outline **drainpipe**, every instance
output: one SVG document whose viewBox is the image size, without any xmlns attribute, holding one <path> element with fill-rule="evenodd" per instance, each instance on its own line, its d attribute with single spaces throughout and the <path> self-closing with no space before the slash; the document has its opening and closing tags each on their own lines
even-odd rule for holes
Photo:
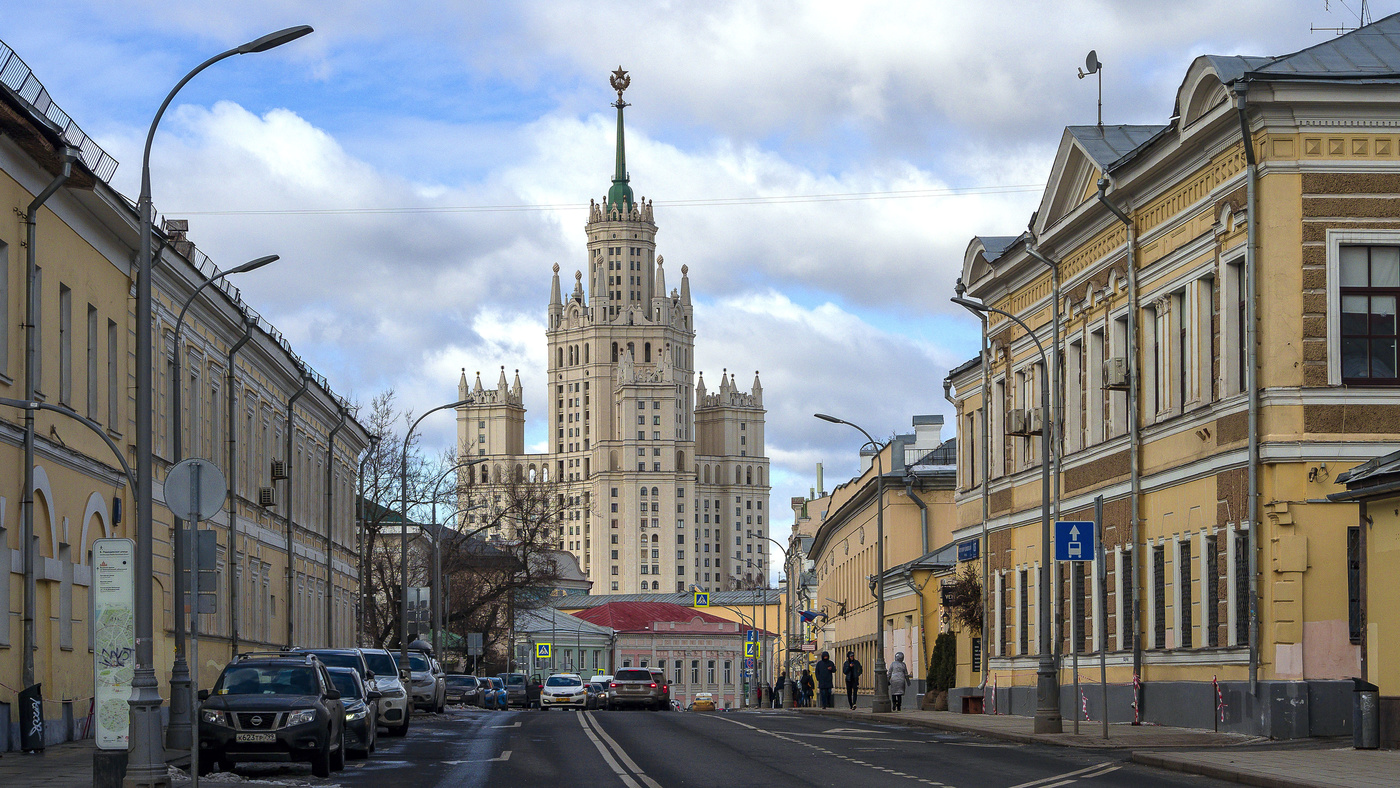
<svg viewBox="0 0 1400 788">
<path fill-rule="evenodd" d="M 286 578 L 286 644 L 288 648 L 294 647 L 294 628 L 296 605 L 296 599 L 294 593 L 294 571 L 295 557 L 293 528 L 294 506 L 293 496 L 294 486 L 293 438 L 294 434 L 294 405 L 307 391 L 311 380 L 303 368 L 301 388 L 289 398 L 286 408 L 286 427 L 284 459 L 287 476 L 286 483 Z"/>
<path fill-rule="evenodd" d="M 1055 521 L 1060 519 L 1061 479 L 1061 456 L 1063 452 L 1063 379 L 1060 358 L 1061 349 L 1060 316 L 1060 275 L 1058 264 L 1042 254 L 1037 247 L 1038 241 L 1027 227 L 1032 243 L 1027 245 L 1028 254 L 1049 268 L 1052 276 L 1052 345 L 1054 349 L 1049 355 L 1054 371 L 1046 370 L 1051 376 L 1053 423 L 1053 444 L 1051 453 L 1053 489 L 1053 512 Z M 1057 653 L 1062 652 L 1064 623 L 1063 582 L 1057 571 L 1055 584 L 1057 633 L 1055 648 Z"/>
<path fill-rule="evenodd" d="M 228 514 L 229 527 L 227 556 L 231 567 L 229 576 L 231 656 L 238 654 L 240 618 L 239 611 L 239 598 L 237 536 L 238 495 L 237 490 L 237 457 L 238 443 L 235 362 L 235 356 L 250 339 L 254 324 L 245 312 L 241 312 L 244 327 L 243 336 L 228 350 L 226 369 L 226 393 L 227 415 L 226 423 L 227 439 Z"/>
<path fill-rule="evenodd" d="M 1129 374 L 1127 401 L 1130 448 L 1130 482 L 1132 603 L 1131 628 L 1134 676 L 1141 678 L 1142 672 L 1141 621 L 1140 603 L 1141 585 L 1141 521 L 1140 516 L 1141 494 L 1141 463 L 1140 452 L 1141 440 L 1138 408 L 1139 384 L 1137 343 L 1138 293 L 1136 262 L 1136 232 L 1132 220 L 1105 196 L 1110 180 L 1106 177 L 1099 179 L 1097 199 L 1126 227 L 1129 301 L 1127 334 Z"/>
<path fill-rule="evenodd" d="M 929 553 L 928 519 L 928 512 L 926 504 L 913 492 L 913 474 L 905 476 L 905 495 L 919 507 L 922 542 L 922 556 Z M 950 383 L 945 380 L 945 393 Z"/>
<path fill-rule="evenodd" d="M 981 356 L 983 413 L 981 434 L 982 438 L 982 512 L 980 542 L 983 619 L 981 630 L 981 681 L 978 688 L 985 689 L 989 670 L 990 630 L 989 623 L 990 597 L 989 574 L 990 549 L 988 528 L 990 483 L 990 415 L 991 411 L 990 366 L 991 360 L 987 313 L 969 309 L 980 320 L 982 329 L 982 349 Z"/>
<path fill-rule="evenodd" d="M 1248 495 L 1247 499 L 1249 595 L 1249 678 L 1251 695 L 1258 696 L 1258 679 L 1260 626 L 1258 610 L 1258 509 L 1260 454 L 1259 413 L 1260 408 L 1257 345 L 1257 295 L 1258 283 L 1256 258 L 1258 242 L 1257 201 L 1257 167 L 1247 115 L 1247 83 L 1241 82 L 1234 87 L 1238 102 L 1237 108 L 1246 160 L 1247 208 L 1247 239 L 1244 262 L 1246 298 L 1245 305 L 1246 340 L 1241 352 L 1246 353 L 1245 387 L 1248 394 L 1247 428 L 1248 442 Z"/>
<path fill-rule="evenodd" d="M 348 412 L 342 407 L 340 411 L 340 422 L 329 432 L 327 447 L 325 500 L 325 546 L 327 587 L 325 601 L 326 628 L 324 641 L 327 648 L 335 646 L 333 632 L 334 590 L 333 549 L 332 533 L 333 529 L 333 485 L 334 441 L 337 434 L 347 424 Z"/>
<path fill-rule="evenodd" d="M 931 570 L 929 576 L 922 587 L 914 582 L 912 568 L 904 570 L 904 581 L 910 587 L 918 601 L 920 637 L 921 649 L 917 663 L 924 668 L 925 676 L 925 692 L 928 684 L 927 666 L 930 655 L 928 647 L 926 611 L 923 590 L 933 578 L 933 574 Z"/>
<path fill-rule="evenodd" d="M 24 582 L 22 688 L 26 689 L 35 683 L 36 615 L 37 578 L 36 571 L 38 561 L 34 514 L 35 416 L 35 408 L 26 407 L 24 419 L 24 483 L 21 502 L 23 512 L 22 525 Z M 25 403 L 36 402 L 39 345 L 38 328 L 35 324 L 41 297 L 37 283 L 36 246 L 38 209 L 71 177 L 73 164 L 78 158 L 79 150 L 65 145 L 60 151 L 61 171 L 30 203 L 25 214 L 26 234 Z"/>
</svg>

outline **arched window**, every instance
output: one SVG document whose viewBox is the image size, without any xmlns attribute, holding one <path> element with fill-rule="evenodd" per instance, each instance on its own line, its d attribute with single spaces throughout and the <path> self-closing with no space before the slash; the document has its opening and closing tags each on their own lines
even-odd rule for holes
<svg viewBox="0 0 1400 788">
<path fill-rule="evenodd" d="M 619 360 L 619 351 L 618 344 L 614 341 L 611 345 L 611 361 L 615 363 Z"/>
<path fill-rule="evenodd" d="M 748 466 L 746 470 L 746 484 L 753 485 L 753 470 L 752 466 Z"/>
<path fill-rule="evenodd" d="M 657 534 L 652 534 L 651 539 L 652 544 L 657 544 L 659 541 L 659 535 Z"/>
<path fill-rule="evenodd" d="M 652 590 L 657 590 L 659 589 L 659 585 L 658 581 L 652 581 L 651 586 Z"/>
<path fill-rule="evenodd" d="M 711 483 L 711 475 L 710 470 L 711 470 L 709 465 L 704 465 L 703 476 L 704 483 L 708 484 Z"/>
<path fill-rule="evenodd" d="M 764 470 L 761 466 L 758 469 L 758 483 L 761 487 L 765 484 L 764 479 Z"/>
<path fill-rule="evenodd" d="M 644 344 L 644 362 L 651 362 L 651 344 L 648 342 Z"/>
<path fill-rule="evenodd" d="M 481 477 L 480 481 L 484 484 L 489 482 L 489 469 L 484 463 L 481 467 Z"/>
<path fill-rule="evenodd" d="M 635 361 L 636 355 L 634 343 L 630 342 L 626 344 L 629 356 Z"/>
<path fill-rule="evenodd" d="M 640 488 L 640 495 L 644 497 L 648 495 L 648 489 L 644 486 Z"/>
<path fill-rule="evenodd" d="M 742 467 L 737 465 L 735 467 L 735 473 L 734 484 L 740 484 L 742 480 Z"/>
<path fill-rule="evenodd" d="M 654 497 L 655 496 L 659 495 L 659 488 L 657 487 L 652 487 L 651 489 L 651 493 Z"/>
<path fill-rule="evenodd" d="M 590 349 L 589 344 L 585 343 L 583 346 L 583 363 L 588 364 L 590 361 Z"/>
<path fill-rule="evenodd" d="M 557 349 L 557 367 L 564 367 L 564 351 L 562 347 Z"/>
</svg>

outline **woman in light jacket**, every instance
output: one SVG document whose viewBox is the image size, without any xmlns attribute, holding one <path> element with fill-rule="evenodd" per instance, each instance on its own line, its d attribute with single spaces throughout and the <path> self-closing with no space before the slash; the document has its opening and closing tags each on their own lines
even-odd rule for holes
<svg viewBox="0 0 1400 788">
<path fill-rule="evenodd" d="M 902 697 L 906 690 L 909 677 L 909 672 L 902 652 L 896 652 L 893 663 L 889 667 L 888 673 L 889 689 L 893 711 L 900 711 L 902 707 Z"/>
</svg>

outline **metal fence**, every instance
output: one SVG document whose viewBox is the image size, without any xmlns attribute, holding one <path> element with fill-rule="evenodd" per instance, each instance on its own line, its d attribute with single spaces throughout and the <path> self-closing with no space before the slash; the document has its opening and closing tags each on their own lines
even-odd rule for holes
<svg viewBox="0 0 1400 788">
<path fill-rule="evenodd" d="M 54 103 L 48 92 L 21 58 L 4 42 L 0 40 L 0 81 L 33 107 L 38 114 L 52 123 L 67 142 L 79 150 L 82 163 L 100 179 L 104 182 L 109 182 L 119 164 L 89 137 L 80 128 L 63 110 Z"/>
</svg>

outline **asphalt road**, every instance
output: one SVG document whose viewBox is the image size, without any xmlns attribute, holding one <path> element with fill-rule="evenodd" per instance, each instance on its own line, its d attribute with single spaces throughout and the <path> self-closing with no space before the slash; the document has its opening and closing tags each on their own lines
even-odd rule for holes
<svg viewBox="0 0 1400 788">
<path fill-rule="evenodd" d="M 380 737 L 378 752 L 367 761 L 354 761 L 329 780 L 314 780 L 303 766 L 256 766 L 238 770 L 246 776 L 370 788 L 588 788 L 808 788 L 819 786 L 874 788 L 1065 788 L 1221 788 L 1232 784 L 1126 763 L 1126 753 L 1014 744 L 968 735 L 818 718 L 785 711 L 724 713 L 524 711 L 501 712 L 455 709 L 442 716 L 416 716 L 409 735 L 401 739 Z"/>
</svg>

